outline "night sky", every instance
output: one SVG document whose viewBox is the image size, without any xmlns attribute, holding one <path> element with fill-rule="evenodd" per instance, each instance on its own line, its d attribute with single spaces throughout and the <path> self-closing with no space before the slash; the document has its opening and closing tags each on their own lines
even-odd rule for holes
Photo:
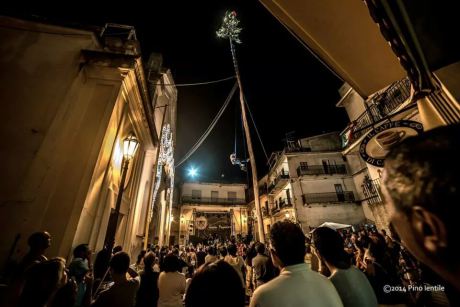
<svg viewBox="0 0 460 307">
<path fill-rule="evenodd" d="M 236 47 L 245 94 L 251 108 L 268 154 L 283 148 L 286 133 L 293 131 L 298 138 L 333 131 L 341 131 L 347 123 L 345 109 L 334 107 L 339 99 L 338 90 L 342 83 L 305 49 L 258 1 L 252 0 L 218 1 L 150 1 L 148 7 L 142 7 L 137 2 L 130 5 L 126 2 L 122 5 L 112 1 L 105 6 L 98 2 L 98 7 L 81 5 L 70 8 L 67 2 L 51 8 L 42 5 L 36 8 L 23 6 L 3 8 L 7 14 L 27 16 L 35 15 L 45 20 L 104 26 L 105 22 L 134 25 L 141 44 L 143 56 L 146 61 L 151 52 L 163 53 L 164 66 L 170 68 L 177 84 L 208 81 L 228 77 L 234 74 L 228 40 L 217 39 L 215 32 L 220 27 L 225 10 L 236 10 L 243 29 L 241 37 L 243 44 Z M 239 157 L 244 157 L 243 138 L 238 101 L 237 92 L 217 126 L 199 150 L 177 170 L 179 175 L 192 165 L 198 168 L 201 180 L 246 181 L 246 174 L 230 164 L 229 155 L 233 152 L 236 126 L 237 153 Z M 203 133 L 224 102 L 235 81 L 231 80 L 219 84 L 178 88 L 178 103 L 176 160 L 180 159 Z M 266 160 L 256 134 L 252 136 L 256 154 L 259 178 L 267 171 Z"/>
</svg>

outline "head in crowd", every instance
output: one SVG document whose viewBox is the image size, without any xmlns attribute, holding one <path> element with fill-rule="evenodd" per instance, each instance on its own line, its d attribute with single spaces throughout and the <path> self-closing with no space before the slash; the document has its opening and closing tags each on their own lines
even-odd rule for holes
<svg viewBox="0 0 460 307">
<path fill-rule="evenodd" d="M 113 249 L 113 254 L 115 254 L 121 251 L 122 251 L 122 246 L 118 245 L 119 246 L 115 246 Z"/>
<path fill-rule="evenodd" d="M 231 265 L 224 261 L 220 260 L 213 263 L 206 263 L 196 272 L 186 293 L 185 304 L 186 307 L 212 307 L 216 306 L 223 307 L 241 307 L 245 306 L 245 292 L 240 278 L 237 272 Z"/>
<path fill-rule="evenodd" d="M 113 256 L 110 261 L 110 268 L 112 276 L 116 275 L 117 276 L 122 276 L 126 275 L 127 272 L 130 264 L 130 259 L 129 255 L 125 252 L 120 251 L 113 255 Z"/>
<path fill-rule="evenodd" d="M 81 244 L 74 248 L 73 253 L 74 258 L 78 258 L 87 259 L 89 256 L 91 252 L 89 248 L 88 244 Z"/>
<path fill-rule="evenodd" d="M 214 247 L 213 246 L 209 246 L 207 249 L 207 253 L 212 256 L 216 256 L 216 251 Z"/>
<path fill-rule="evenodd" d="M 456 242 L 460 233 L 457 220 L 460 210 L 458 203 L 460 196 L 460 164 L 456 162 L 460 156 L 460 125 L 454 125 L 436 128 L 424 133 L 419 136 L 406 139 L 389 153 L 386 159 L 383 175 L 384 189 L 385 196 L 389 199 L 389 211 L 391 221 L 402 242 L 413 255 L 460 289 L 460 260 Z"/>
<path fill-rule="evenodd" d="M 233 257 L 236 257 L 237 255 L 237 248 L 235 244 L 230 244 L 229 246 L 228 244 L 227 250 L 229 254 Z"/>
<path fill-rule="evenodd" d="M 32 234 L 28 239 L 28 244 L 31 252 L 43 252 L 48 248 L 51 246 L 51 236 L 48 232 L 44 231 L 42 232 L 37 232 Z"/>
<path fill-rule="evenodd" d="M 257 242 L 255 246 L 256 252 L 259 254 L 264 254 L 265 252 L 265 245 L 263 243 L 259 242 Z"/>
<path fill-rule="evenodd" d="M 313 245 L 321 259 L 325 261 L 328 268 L 332 271 L 332 267 L 340 269 L 348 269 L 351 265 L 350 258 L 346 253 L 344 249 L 344 242 L 342 237 L 334 230 L 327 227 L 320 227 L 315 229 L 313 233 Z"/>
<path fill-rule="evenodd" d="M 227 255 L 227 248 L 225 246 L 221 246 L 219 249 L 219 253 L 221 256 L 222 257 L 228 256 Z"/>
<path fill-rule="evenodd" d="M 163 270 L 168 273 L 169 272 L 175 272 L 180 270 L 180 263 L 178 257 L 173 254 L 169 254 L 164 258 L 163 262 L 162 269 Z"/>
<path fill-rule="evenodd" d="M 178 248 L 173 248 L 172 250 L 172 254 L 177 257 L 179 257 L 179 253 L 180 255 L 179 250 Z"/>
<path fill-rule="evenodd" d="M 245 261 L 246 265 L 251 266 L 252 266 L 252 260 L 257 254 L 256 250 L 255 245 L 254 243 L 251 243 L 246 252 L 246 257 Z"/>
<path fill-rule="evenodd" d="M 152 252 L 148 252 L 144 257 L 144 269 L 147 270 L 152 270 L 155 262 L 155 258 L 156 258 L 154 253 Z"/>
<path fill-rule="evenodd" d="M 137 257 L 136 264 L 140 264 L 144 257 L 147 251 L 145 250 L 141 250 L 141 251 Z"/>
<path fill-rule="evenodd" d="M 273 263 L 277 266 L 282 268 L 283 267 L 297 264 L 304 263 L 304 257 L 306 252 L 305 241 L 305 235 L 298 225 L 290 221 L 285 220 L 277 222 L 271 227 L 270 236 L 271 252 Z"/>
</svg>

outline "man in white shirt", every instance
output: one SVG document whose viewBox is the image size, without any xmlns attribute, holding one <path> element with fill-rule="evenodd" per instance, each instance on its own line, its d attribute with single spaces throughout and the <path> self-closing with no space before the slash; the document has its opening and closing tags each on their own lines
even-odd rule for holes
<svg viewBox="0 0 460 307">
<path fill-rule="evenodd" d="M 273 225 L 270 232 L 271 257 L 273 262 L 281 271 L 279 276 L 267 283 L 257 288 L 250 302 L 250 307 L 291 307 L 306 306 L 339 307 L 343 306 L 342 302 L 333 284 L 325 277 L 311 270 L 304 261 L 305 249 L 305 237 L 300 227 L 289 221 L 280 221 Z"/>
</svg>

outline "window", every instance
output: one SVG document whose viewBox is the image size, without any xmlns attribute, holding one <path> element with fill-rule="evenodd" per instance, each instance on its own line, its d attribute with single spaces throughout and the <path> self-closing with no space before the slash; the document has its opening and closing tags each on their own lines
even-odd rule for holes
<svg viewBox="0 0 460 307">
<path fill-rule="evenodd" d="M 197 200 L 201 200 L 201 190 L 192 190 L 192 199 Z"/>
<path fill-rule="evenodd" d="M 328 160 L 322 160 L 322 163 L 325 175 L 326 174 L 330 174 L 330 161 Z"/>
<path fill-rule="evenodd" d="M 291 200 L 290 189 L 286 189 L 286 193 L 287 203 L 290 204 L 291 204 Z"/>
<path fill-rule="evenodd" d="M 218 200 L 218 191 L 211 191 L 211 201 L 213 201 L 213 202 Z"/>
<path fill-rule="evenodd" d="M 340 184 L 334 184 L 334 185 L 336 192 L 337 196 L 337 200 L 341 202 L 345 201 L 345 197 L 342 185 Z"/>
<path fill-rule="evenodd" d="M 308 163 L 306 162 L 300 162 L 300 165 L 301 169 L 308 169 Z"/>
<path fill-rule="evenodd" d="M 228 200 L 231 201 L 236 201 L 237 197 L 236 192 L 229 191 L 228 194 Z"/>
</svg>

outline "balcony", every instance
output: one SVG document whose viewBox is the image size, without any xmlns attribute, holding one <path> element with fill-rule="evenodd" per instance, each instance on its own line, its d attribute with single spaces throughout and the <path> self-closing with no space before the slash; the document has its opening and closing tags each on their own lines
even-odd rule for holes
<svg viewBox="0 0 460 307">
<path fill-rule="evenodd" d="M 380 186 L 380 180 L 378 179 L 371 180 L 370 178 L 366 176 L 364 180 L 362 185 L 361 185 L 365 199 L 368 203 L 369 204 L 374 205 L 378 204 L 383 203 L 383 198 Z"/>
<path fill-rule="evenodd" d="M 318 165 L 300 166 L 297 168 L 297 172 L 298 176 L 309 175 L 324 175 L 343 174 L 347 174 L 346 166 L 343 164 L 339 164 L 341 165 Z"/>
<path fill-rule="evenodd" d="M 285 147 L 284 150 L 285 153 L 294 153 L 301 152 L 299 153 L 306 152 L 312 152 L 312 148 L 308 147 L 296 146 L 292 146 L 288 147 Z"/>
<path fill-rule="evenodd" d="M 271 194 L 275 194 L 281 190 L 289 180 L 290 177 L 288 172 L 284 171 L 282 172 L 280 172 L 277 176 L 271 183 L 268 187 L 268 193 Z"/>
<path fill-rule="evenodd" d="M 265 185 L 260 187 L 259 188 L 259 196 L 267 194 L 267 186 Z"/>
<path fill-rule="evenodd" d="M 292 204 L 291 199 L 285 198 L 286 199 L 282 199 L 279 203 L 279 206 L 281 209 L 288 208 L 292 207 Z"/>
<path fill-rule="evenodd" d="M 352 191 L 345 191 L 342 193 L 334 193 L 336 192 L 328 193 L 310 193 L 302 195 L 302 199 L 304 204 L 317 203 L 334 203 L 349 202 L 353 202 L 356 200 Z"/>
<path fill-rule="evenodd" d="M 355 120 L 349 124 L 347 128 L 341 133 L 344 147 L 347 147 L 352 144 L 358 139 L 369 131 L 376 124 L 383 119 L 388 117 L 391 113 L 405 102 L 410 97 L 410 82 L 408 78 L 406 78 L 393 83 L 385 91 L 378 93 L 371 98 L 371 100 L 367 102 L 367 110 L 363 113 Z"/>
<path fill-rule="evenodd" d="M 189 195 L 183 195 L 181 199 L 182 203 L 195 204 L 220 204 L 233 205 L 237 205 L 246 204 L 246 203 L 245 199 L 227 198 L 223 198 L 201 197 L 193 197 Z"/>
<path fill-rule="evenodd" d="M 265 217 L 269 217 L 269 213 L 266 207 L 262 207 L 261 209 L 262 211 L 262 215 L 265 219 Z"/>
<path fill-rule="evenodd" d="M 272 215 L 277 213 L 280 212 L 280 208 L 276 206 L 274 206 L 273 208 L 272 206 L 271 213 Z"/>
</svg>

